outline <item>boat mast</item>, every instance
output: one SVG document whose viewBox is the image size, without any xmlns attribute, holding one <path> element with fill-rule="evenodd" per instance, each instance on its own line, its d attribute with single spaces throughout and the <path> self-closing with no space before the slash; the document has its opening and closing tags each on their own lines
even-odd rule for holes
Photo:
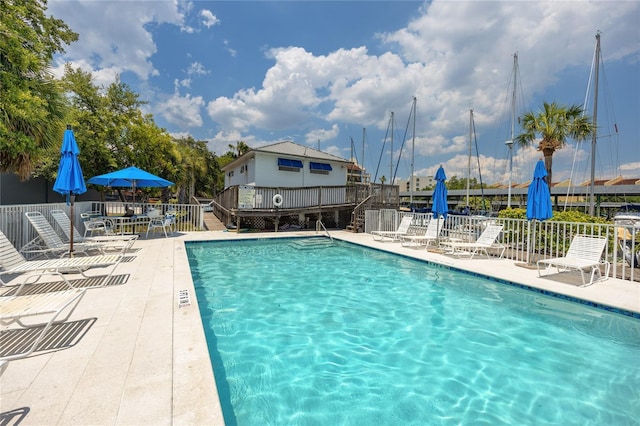
<svg viewBox="0 0 640 426">
<path fill-rule="evenodd" d="M 600 31 L 596 35 L 595 69 L 594 79 L 595 77 L 594 92 L 593 117 L 593 133 L 591 147 L 591 175 L 589 195 L 589 210 L 588 214 L 592 216 L 595 214 L 595 203 L 594 199 L 595 181 L 595 163 L 596 151 L 597 129 L 598 90 L 599 76 L 600 43 Z"/>
<path fill-rule="evenodd" d="M 366 182 L 365 181 L 365 174 L 364 163 L 365 147 L 365 143 L 366 129 L 367 128 L 363 127 L 362 138 L 362 155 L 361 174 L 361 183 L 368 183 Z"/>
<path fill-rule="evenodd" d="M 468 159 L 467 171 L 466 194 L 466 206 L 470 206 L 470 186 L 471 164 L 472 143 L 473 141 L 473 111 L 474 110 L 470 109 L 469 132 L 469 136 Z"/>
<path fill-rule="evenodd" d="M 416 115 L 416 105 L 417 99 L 414 95 L 413 100 L 413 138 L 412 143 L 411 162 L 410 185 L 410 207 L 413 212 L 413 198 L 414 176 L 414 163 L 415 141 Z"/>
<path fill-rule="evenodd" d="M 392 111 L 390 115 L 391 124 L 391 128 L 390 149 L 390 169 L 389 182 L 392 186 L 393 184 L 393 148 L 394 126 L 394 112 Z"/>
<path fill-rule="evenodd" d="M 513 80 L 512 105 L 511 128 L 510 139 L 505 142 L 507 144 L 509 152 L 509 163 L 508 186 L 508 193 L 507 208 L 511 208 L 512 188 L 513 157 L 513 146 L 515 135 L 516 109 L 517 78 L 518 64 L 518 57 L 517 52 L 514 53 L 513 76 Z"/>
</svg>

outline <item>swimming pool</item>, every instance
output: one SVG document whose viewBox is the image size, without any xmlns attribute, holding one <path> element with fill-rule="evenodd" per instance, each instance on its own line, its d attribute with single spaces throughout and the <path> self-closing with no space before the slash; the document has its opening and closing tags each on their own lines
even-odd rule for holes
<svg viewBox="0 0 640 426">
<path fill-rule="evenodd" d="M 417 424 L 637 424 L 640 420 L 640 321 L 407 258 L 341 242 L 330 243 L 324 238 L 187 243 L 187 251 L 226 424 L 230 425 L 301 424 L 397 425 Z"/>
</svg>

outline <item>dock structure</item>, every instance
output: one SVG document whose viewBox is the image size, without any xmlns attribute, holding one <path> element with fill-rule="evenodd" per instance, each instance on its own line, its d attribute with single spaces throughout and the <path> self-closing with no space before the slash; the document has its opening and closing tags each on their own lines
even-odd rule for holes
<svg viewBox="0 0 640 426">
<path fill-rule="evenodd" d="M 306 229 L 318 219 L 329 227 L 345 229 L 349 227 L 356 231 L 360 228 L 359 221 L 364 219 L 364 209 L 389 208 L 400 208 L 399 186 L 376 184 L 352 184 L 343 186 L 287 187 L 263 187 L 247 185 L 238 185 L 229 187 L 215 197 L 211 203 L 214 215 L 229 228 L 238 230 L 246 228 L 266 230 L 277 230 L 283 226 Z"/>
</svg>

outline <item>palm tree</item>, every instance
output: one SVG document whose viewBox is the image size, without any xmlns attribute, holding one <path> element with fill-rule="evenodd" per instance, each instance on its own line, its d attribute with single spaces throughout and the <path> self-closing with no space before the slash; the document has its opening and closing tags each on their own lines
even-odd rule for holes
<svg viewBox="0 0 640 426">
<path fill-rule="evenodd" d="M 523 133 L 516 137 L 516 141 L 523 146 L 533 143 L 537 136 L 541 137 L 537 149 L 543 153 L 545 166 L 548 175 L 547 180 L 549 186 L 552 182 L 552 160 L 554 152 L 564 146 L 568 138 L 572 138 L 578 141 L 584 141 L 594 134 L 595 128 L 590 118 L 583 114 L 583 109 L 577 105 L 567 107 L 561 106 L 554 102 L 550 104 L 544 102 L 544 110 L 535 114 L 531 112 L 527 112 L 520 117 Z"/>
</svg>

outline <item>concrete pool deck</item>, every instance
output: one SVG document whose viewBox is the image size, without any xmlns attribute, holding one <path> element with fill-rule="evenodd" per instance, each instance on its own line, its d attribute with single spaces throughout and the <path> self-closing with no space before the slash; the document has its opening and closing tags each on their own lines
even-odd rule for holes
<svg viewBox="0 0 640 426">
<path fill-rule="evenodd" d="M 89 290 L 69 320 L 77 328 L 65 330 L 72 338 L 60 345 L 62 349 L 10 362 L 0 381 L 0 421 L 4 424 L 37 425 L 193 425 L 197 424 L 222 425 L 223 420 L 185 251 L 184 241 L 243 239 L 316 235 L 315 232 L 239 233 L 216 231 L 189 233 L 171 238 L 156 237 L 136 242 L 135 257 L 119 266 L 115 274 L 120 281 L 116 284 Z M 640 313 L 640 283 L 610 279 L 582 288 L 576 286 L 575 276 L 539 278 L 536 270 L 518 267 L 513 260 L 479 258 L 471 260 L 456 258 L 422 249 L 406 248 L 397 243 L 373 241 L 369 234 L 355 234 L 343 231 L 330 231 L 335 238 L 437 263 L 626 310 Z M 180 307 L 180 295 L 186 289 L 192 304 Z"/>
</svg>

